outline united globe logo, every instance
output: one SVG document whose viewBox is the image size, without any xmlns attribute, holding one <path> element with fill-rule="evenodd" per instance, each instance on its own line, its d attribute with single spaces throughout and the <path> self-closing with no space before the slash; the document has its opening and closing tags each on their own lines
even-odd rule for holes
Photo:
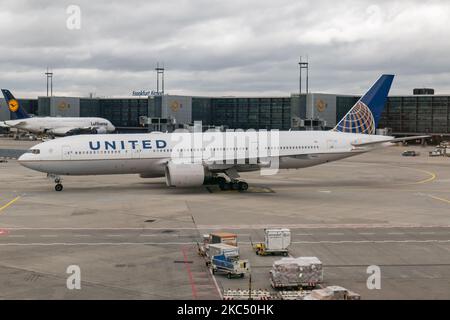
<svg viewBox="0 0 450 320">
<path fill-rule="evenodd" d="M 337 131 L 352 133 L 375 134 L 375 122 L 372 113 L 368 107 L 362 102 L 358 101 L 357 103 L 346 115 L 339 123 L 336 127 Z"/>
</svg>

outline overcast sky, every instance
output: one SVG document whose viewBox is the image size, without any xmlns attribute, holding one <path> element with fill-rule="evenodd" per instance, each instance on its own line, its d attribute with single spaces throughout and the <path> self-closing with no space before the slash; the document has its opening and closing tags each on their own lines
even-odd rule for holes
<svg viewBox="0 0 450 320">
<path fill-rule="evenodd" d="M 2 35 L 0 46 L 0 87 L 12 89 L 18 97 L 34 97 L 45 94 L 45 70 L 48 65 L 54 71 L 54 95 L 87 95 L 92 92 L 99 96 L 129 96 L 133 90 L 156 90 L 156 75 L 154 69 L 158 61 L 163 62 L 166 69 L 166 93 L 204 95 L 287 95 L 298 91 L 298 56 L 309 56 L 310 68 L 310 90 L 314 92 L 361 94 L 383 73 L 397 74 L 390 94 L 411 94 L 413 87 L 434 87 L 437 93 L 450 93 L 450 1 L 396 0 L 379 1 L 351 0 L 330 1 L 266 0 L 141 0 L 116 1 L 112 5 L 110 0 L 50 1 L 0 0 L 0 28 Z M 68 30 L 67 20 L 73 18 L 66 10 L 73 3 L 81 8 L 81 29 Z"/>
</svg>

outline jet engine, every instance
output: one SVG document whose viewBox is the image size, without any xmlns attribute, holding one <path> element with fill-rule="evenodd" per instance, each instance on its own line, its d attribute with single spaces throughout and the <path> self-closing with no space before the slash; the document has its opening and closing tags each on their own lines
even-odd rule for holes
<svg viewBox="0 0 450 320">
<path fill-rule="evenodd" d="M 165 172 L 166 182 L 167 186 L 178 187 L 188 187 L 199 186 L 203 185 L 205 181 L 210 174 L 201 163 L 192 163 L 182 164 L 184 163 L 177 164 L 170 161 L 165 168 Z"/>
<path fill-rule="evenodd" d="M 107 129 L 104 127 L 97 127 L 99 128 L 95 128 L 91 129 L 92 134 L 105 134 L 107 133 Z"/>
</svg>

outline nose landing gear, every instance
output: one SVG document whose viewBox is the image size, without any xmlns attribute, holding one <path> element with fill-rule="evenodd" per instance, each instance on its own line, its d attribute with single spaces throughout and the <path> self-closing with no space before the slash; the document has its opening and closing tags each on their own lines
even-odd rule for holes
<svg viewBox="0 0 450 320">
<path fill-rule="evenodd" d="M 51 179 L 54 179 L 55 184 L 56 184 L 54 188 L 56 192 L 57 190 L 58 192 L 63 190 L 63 186 L 61 182 L 62 180 L 59 176 L 51 174 L 47 174 L 47 177 Z"/>
</svg>

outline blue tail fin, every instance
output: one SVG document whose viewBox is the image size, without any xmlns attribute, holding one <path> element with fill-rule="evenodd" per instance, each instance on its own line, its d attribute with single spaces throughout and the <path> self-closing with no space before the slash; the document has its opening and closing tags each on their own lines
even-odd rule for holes
<svg viewBox="0 0 450 320">
<path fill-rule="evenodd" d="M 363 97 L 360 99 L 340 121 L 333 130 L 341 132 L 357 133 L 370 134 L 374 134 L 383 110 L 391 85 L 393 81 L 394 75 L 382 75 Z"/>
<path fill-rule="evenodd" d="M 26 112 L 20 105 L 18 101 L 12 94 L 9 90 L 5 89 L 1 89 L 7 104 L 10 111 L 16 115 L 17 119 L 19 119 L 30 118 L 30 117 Z"/>
</svg>

